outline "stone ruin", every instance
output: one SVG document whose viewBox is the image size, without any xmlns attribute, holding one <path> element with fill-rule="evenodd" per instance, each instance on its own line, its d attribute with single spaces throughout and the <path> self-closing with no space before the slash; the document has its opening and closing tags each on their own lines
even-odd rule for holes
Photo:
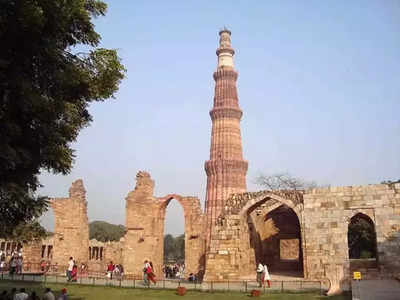
<svg viewBox="0 0 400 300">
<path fill-rule="evenodd" d="M 243 157 L 240 124 L 242 112 L 239 106 L 236 82 L 238 75 L 234 68 L 233 56 L 235 52 L 231 45 L 231 31 L 224 29 L 220 31 L 220 43 L 216 53 L 218 57 L 217 69 L 214 73 L 215 87 L 214 105 L 210 113 L 212 124 L 210 158 L 205 164 L 207 179 L 206 204 L 203 212 L 198 198 L 172 194 L 159 197 L 154 196 L 154 183 L 149 173 L 141 171 L 136 175 L 136 188 L 126 196 L 125 236 L 118 242 L 104 243 L 89 239 L 87 204 L 82 180 L 75 181 L 70 188 L 68 198 L 52 199 L 51 204 L 55 217 L 55 233 L 51 239 L 24 245 L 25 255 L 29 261 L 51 260 L 52 264 L 65 265 L 71 255 L 80 263 L 88 263 L 89 269 L 103 271 L 108 260 L 123 264 L 126 275 L 141 276 L 144 259 L 152 260 L 157 274 L 161 274 L 163 259 L 163 239 L 166 208 L 171 199 L 176 199 L 183 207 L 185 222 L 185 255 L 186 275 L 193 273 L 206 280 L 229 280 L 254 279 L 256 262 L 267 262 L 273 276 L 279 272 L 291 275 L 290 279 L 329 280 L 331 284 L 330 293 L 346 289 L 353 270 L 361 270 L 364 277 L 390 277 L 400 272 L 400 183 L 342 187 L 318 188 L 305 191 L 270 191 L 246 192 L 246 176 L 248 164 Z M 376 259 L 368 261 L 355 261 L 349 259 L 348 235 L 349 221 L 359 217 L 365 218 L 374 227 L 377 242 Z M 14 247 L 15 243 L 1 241 L 1 250 Z"/>
<path fill-rule="evenodd" d="M 332 291 L 346 289 L 351 275 L 352 263 L 349 257 L 347 235 L 349 220 L 356 215 L 364 215 L 374 223 L 377 241 L 377 256 L 374 266 L 358 264 L 364 275 L 376 278 L 391 277 L 400 272 L 400 183 L 361 186 L 318 188 L 307 191 L 270 191 L 248 192 L 231 195 L 212 230 L 210 245 L 206 249 L 205 218 L 198 198 L 171 194 L 160 197 L 153 196 L 154 182 L 147 172 L 139 172 L 136 177 L 136 188 L 126 196 L 126 235 L 118 242 L 104 243 L 89 239 L 88 229 L 87 204 L 82 180 L 75 181 L 69 191 L 69 197 L 52 199 L 51 204 L 55 218 L 54 237 L 23 247 L 27 262 L 38 262 L 43 258 L 61 266 L 65 265 L 69 257 L 73 256 L 79 263 L 87 263 L 90 269 L 103 271 L 108 260 L 123 264 L 126 274 L 137 277 L 142 275 L 143 260 L 148 259 L 152 260 L 157 274 L 162 274 L 163 254 L 163 240 L 166 206 L 174 198 L 182 205 L 185 219 L 185 254 L 186 273 L 204 274 L 204 280 L 231 280 L 254 279 L 254 269 L 257 261 L 266 261 L 273 275 L 275 271 L 292 271 L 297 277 L 320 280 L 327 279 L 331 282 Z M 11 249 L 11 244 L 0 240 L 2 250 Z"/>
</svg>

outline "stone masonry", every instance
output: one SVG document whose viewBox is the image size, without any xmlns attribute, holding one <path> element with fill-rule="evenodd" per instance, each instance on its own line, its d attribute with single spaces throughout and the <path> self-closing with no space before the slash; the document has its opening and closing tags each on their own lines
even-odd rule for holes
<svg viewBox="0 0 400 300">
<path fill-rule="evenodd" d="M 154 182 L 147 172 L 139 172 L 136 177 L 137 180 L 135 189 L 129 193 L 126 199 L 126 225 L 125 246 L 123 256 L 124 264 L 126 273 L 138 276 L 142 276 L 143 263 L 145 259 L 152 261 L 155 269 L 156 274 L 162 274 L 163 256 L 164 227 L 166 208 L 168 204 L 172 199 L 176 199 L 183 207 L 185 220 L 185 263 L 186 273 L 202 274 L 204 267 L 204 216 L 201 210 L 199 199 L 194 197 L 183 197 L 179 195 L 173 194 L 158 198 L 153 196 Z"/>
<path fill-rule="evenodd" d="M 234 69 L 233 58 L 234 50 L 231 46 L 231 32 L 226 29 L 219 31 L 220 38 L 219 47 L 216 52 L 218 59 L 218 64 L 216 72 L 214 72 L 215 88 L 214 105 L 210 113 L 212 124 L 210 159 L 205 164 L 205 170 L 207 175 L 206 206 L 206 241 L 208 241 L 213 227 L 217 218 L 222 211 L 224 200 L 228 198 L 230 194 L 244 192 L 246 191 L 246 175 L 248 167 L 248 162 L 243 160 L 240 124 L 242 113 L 239 107 L 236 85 L 238 74 Z"/>
<path fill-rule="evenodd" d="M 79 263 L 88 263 L 89 232 L 87 212 L 86 192 L 81 179 L 74 181 L 69 191 L 69 198 L 56 198 L 51 200 L 51 206 L 53 210 L 55 218 L 54 237 L 53 254 L 52 263 L 60 265 L 66 265 L 70 256 L 71 256 Z"/>
</svg>

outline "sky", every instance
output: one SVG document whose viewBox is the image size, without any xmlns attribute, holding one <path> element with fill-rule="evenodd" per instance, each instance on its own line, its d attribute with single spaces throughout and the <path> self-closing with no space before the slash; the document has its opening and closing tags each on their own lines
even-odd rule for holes
<svg viewBox="0 0 400 300">
<path fill-rule="evenodd" d="M 51 197 L 67 197 L 69 187 L 74 179 L 83 179 L 87 194 L 89 221 L 102 220 L 116 224 L 125 224 L 125 198 L 135 185 L 135 175 L 140 170 L 147 170 L 155 181 L 155 197 L 171 193 L 199 197 L 204 208 L 206 181 L 204 163 L 209 157 L 211 122 L 209 115 L 214 93 L 213 73 L 217 64 L 218 31 L 225 26 L 232 31 L 232 45 L 235 50 L 235 67 L 239 74 L 237 85 L 240 105 L 243 112 L 241 125 L 244 155 L 249 164 L 247 179 L 248 191 L 262 189 L 253 182 L 258 175 L 288 172 L 297 177 L 332 186 L 365 185 L 400 178 L 400 0 L 313 1 L 108 1 L 107 15 L 94 20 L 97 32 L 102 36 L 101 47 L 117 49 L 127 73 L 115 98 L 101 103 L 95 103 L 90 106 L 93 122 L 81 132 L 73 147 L 77 152 L 74 167 L 68 176 L 44 173 L 39 177 L 43 186 L 39 193 Z M 167 207 L 166 232 L 176 235 L 184 232 L 183 210 L 175 200 Z M 51 230 L 54 222 L 51 210 L 41 220 Z"/>
</svg>

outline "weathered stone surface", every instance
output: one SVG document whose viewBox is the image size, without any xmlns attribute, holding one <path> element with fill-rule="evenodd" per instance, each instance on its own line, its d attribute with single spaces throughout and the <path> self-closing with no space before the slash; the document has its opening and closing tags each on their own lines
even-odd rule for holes
<svg viewBox="0 0 400 300">
<path fill-rule="evenodd" d="M 233 60 L 234 51 L 231 47 L 230 31 L 223 29 L 220 33 L 220 44 L 217 50 L 218 62 L 218 67 L 214 74 L 215 86 L 214 104 L 210 114 L 212 121 L 210 160 L 205 162 L 205 169 L 207 176 L 206 205 L 206 240 L 207 244 L 210 239 L 211 231 L 218 217 L 224 208 L 224 203 L 231 193 L 246 192 L 246 175 L 248 167 L 248 163 L 243 158 L 241 137 L 240 122 L 242 116 L 242 112 L 239 107 L 236 85 L 238 74 L 234 69 Z"/>
<path fill-rule="evenodd" d="M 152 261 L 157 274 L 162 274 L 163 254 L 164 249 L 163 242 L 166 207 L 172 199 L 176 200 L 182 205 L 185 219 L 185 263 L 186 273 L 202 274 L 204 267 L 204 216 L 201 210 L 199 199 L 194 197 L 185 197 L 176 194 L 172 194 L 157 198 L 153 196 L 154 183 L 148 173 L 143 172 L 139 172 L 137 176 L 137 183 L 134 191 L 129 193 L 126 199 L 126 231 L 123 258 L 126 273 L 138 276 L 142 276 L 143 262 L 146 259 Z"/>
<path fill-rule="evenodd" d="M 53 246 L 54 248 L 53 253 L 52 264 L 66 265 L 70 256 L 71 256 L 79 263 L 88 263 L 89 232 L 87 212 L 87 204 L 85 196 L 86 192 L 83 185 L 83 181 L 79 179 L 74 182 L 69 190 L 69 198 L 59 198 L 51 199 L 51 206 L 53 210 L 55 218 L 54 237 Z"/>
</svg>

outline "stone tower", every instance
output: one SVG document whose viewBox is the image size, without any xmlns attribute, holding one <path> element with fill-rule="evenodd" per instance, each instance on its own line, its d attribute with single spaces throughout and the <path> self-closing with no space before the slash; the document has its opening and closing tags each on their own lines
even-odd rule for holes
<svg viewBox="0 0 400 300">
<path fill-rule="evenodd" d="M 243 160 L 241 136 L 240 123 L 242 112 L 239 106 L 237 93 L 236 82 L 238 75 L 234 68 L 233 60 L 234 50 L 231 46 L 231 31 L 224 29 L 219 32 L 220 38 L 219 47 L 216 51 L 218 58 L 218 65 L 216 70 L 213 75 L 215 82 L 215 91 L 213 108 L 210 112 L 212 123 L 211 143 L 210 152 L 210 160 L 205 162 L 205 169 L 207 176 L 206 205 L 205 204 L 207 233 L 206 239 L 207 243 L 210 238 L 211 230 L 223 208 L 225 200 L 233 193 L 240 193 L 246 191 L 246 175 L 248 167 L 248 162 Z"/>
</svg>

